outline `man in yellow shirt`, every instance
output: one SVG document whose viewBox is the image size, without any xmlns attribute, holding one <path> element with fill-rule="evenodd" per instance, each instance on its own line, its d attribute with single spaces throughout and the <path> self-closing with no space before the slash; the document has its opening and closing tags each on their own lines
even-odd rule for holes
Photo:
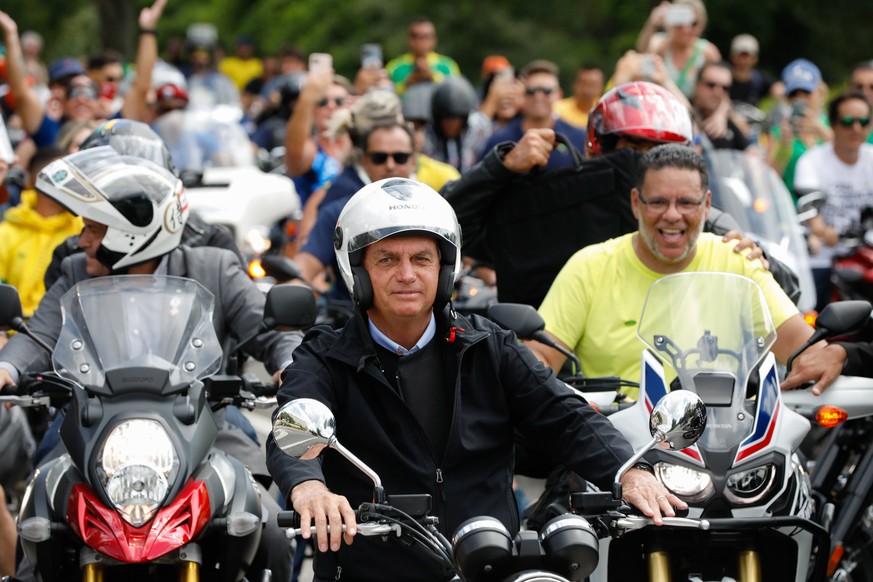
<svg viewBox="0 0 873 582">
<path fill-rule="evenodd" d="M 582 65 L 577 69 L 572 90 L 572 95 L 556 102 L 553 106 L 553 110 L 562 120 L 583 130 L 587 129 L 589 112 L 597 103 L 603 93 L 604 87 L 604 71 L 595 65 Z"/>
<path fill-rule="evenodd" d="M 716 271 L 740 274 L 755 280 L 763 290 L 778 336 L 772 351 L 782 363 L 812 334 L 812 329 L 802 320 L 796 307 L 758 260 L 751 262 L 733 251 L 732 245 L 701 231 L 712 202 L 704 160 L 691 148 L 677 144 L 665 144 L 654 148 L 642 157 L 636 186 L 630 193 L 632 210 L 640 225 L 637 232 L 584 248 L 572 256 L 554 281 L 538 311 L 546 323 L 546 331 L 560 345 L 580 356 L 583 374 L 590 377 L 618 375 L 626 380 L 640 381 L 640 354 L 644 346 L 636 335 L 637 325 L 649 285 L 665 275 L 689 271 Z M 557 371 L 567 358 L 558 351 L 533 340 L 527 344 L 538 358 Z M 637 396 L 634 389 L 628 396 Z"/>
</svg>

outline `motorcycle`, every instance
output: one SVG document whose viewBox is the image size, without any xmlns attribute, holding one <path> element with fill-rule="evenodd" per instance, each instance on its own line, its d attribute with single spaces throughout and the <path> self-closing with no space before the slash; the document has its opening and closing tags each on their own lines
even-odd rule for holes
<svg viewBox="0 0 873 582">
<path fill-rule="evenodd" d="M 649 518 L 629 514 L 630 510 L 621 500 L 620 477 L 653 446 L 683 447 L 693 443 L 700 436 L 706 421 L 706 412 L 699 398 L 691 394 L 676 394 L 666 396 L 654 409 L 650 420 L 652 440 L 617 472 L 613 493 L 580 493 L 576 498 L 580 513 L 585 513 L 587 518 L 571 513 L 561 515 L 550 521 L 540 534 L 533 531 L 521 531 L 513 538 L 503 523 L 488 516 L 473 517 L 461 524 L 450 542 L 438 530 L 438 519 L 429 515 L 430 495 L 387 495 L 377 474 L 337 440 L 334 416 L 323 403 L 307 398 L 294 400 L 284 405 L 275 416 L 273 435 L 278 446 L 288 455 L 304 459 L 315 459 L 326 447 L 335 450 L 370 478 L 374 484 L 373 501 L 362 503 L 355 512 L 359 535 L 398 539 L 404 548 L 414 548 L 425 552 L 442 565 L 452 580 L 476 582 L 564 582 L 585 580 L 595 569 L 599 561 L 598 536 L 622 536 L 626 532 L 653 525 Z M 301 534 L 299 517 L 291 510 L 279 514 L 279 525 L 289 528 L 289 536 Z M 664 518 L 665 523 L 678 527 L 707 527 L 707 522 L 680 518 Z"/>
<path fill-rule="evenodd" d="M 155 121 L 154 128 L 167 145 L 182 179 L 191 209 L 208 223 L 222 225 L 230 230 L 238 247 L 250 265 L 250 274 L 256 279 L 264 277 L 260 267 L 254 265 L 258 258 L 271 250 L 278 251 L 291 232 L 296 232 L 296 226 L 302 214 L 301 204 L 292 181 L 284 175 L 264 172 L 258 167 L 253 147 L 240 121 L 242 114 L 237 107 L 217 106 L 210 109 L 179 110 L 166 113 Z"/>
<path fill-rule="evenodd" d="M 761 291 L 750 279 L 725 273 L 684 273 L 661 278 L 650 287 L 637 332 L 648 349 L 643 352 L 639 399 L 634 406 L 609 417 L 633 444 L 640 441 L 641 418 L 671 387 L 696 392 L 707 406 L 710 423 L 696 446 L 676 453 L 655 449 L 649 459 L 662 483 L 689 505 L 689 516 L 709 520 L 710 530 L 674 535 L 665 530 L 646 539 L 626 537 L 610 551 L 609 579 L 631 578 L 646 573 L 641 564 L 633 565 L 634 544 L 644 543 L 644 554 L 664 565 L 662 581 L 691 575 L 703 580 L 793 580 L 824 579 L 829 552 L 829 536 L 822 522 L 829 509 L 815 505 L 808 474 L 797 452 L 810 423 L 783 403 L 774 354 L 769 351 L 777 336 Z M 858 326 L 868 315 L 850 305 L 834 306 L 833 329 L 819 329 L 797 353 L 823 338 L 836 336 Z M 669 385 L 662 360 L 671 366 L 677 379 Z"/>
<path fill-rule="evenodd" d="M 828 509 L 822 517 L 830 532 L 831 548 L 827 571 L 827 579 L 841 582 L 865 580 L 873 580 L 873 473 L 873 406 L 869 396 L 869 379 L 843 377 L 842 382 L 835 382 L 819 397 L 801 389 L 783 395 L 787 405 L 824 429 L 828 429 L 811 465 L 811 479 L 812 493 L 818 505 Z M 831 320 L 830 305 L 816 320 L 817 329 L 839 328 L 842 322 Z M 868 301 L 843 301 L 836 305 L 856 305 L 862 318 L 871 311 Z"/>
<path fill-rule="evenodd" d="M 809 422 L 782 401 L 797 394 L 810 398 L 809 392 L 780 393 L 775 359 L 769 350 L 775 340 L 775 331 L 760 289 L 749 279 L 730 274 L 693 272 L 664 277 L 651 286 L 637 332 L 648 349 L 643 351 L 639 399 L 632 404 L 613 400 L 619 379 L 587 378 L 587 382 L 613 390 L 602 394 L 583 392 L 584 396 L 597 404 L 636 449 L 646 441 L 645 420 L 657 401 L 678 388 L 698 394 L 707 406 L 709 425 L 697 445 L 674 453 L 656 448 L 646 457 L 665 486 L 689 504 L 689 516 L 709 521 L 709 530 L 644 529 L 602 542 L 601 557 L 608 557 L 591 576 L 591 581 L 696 579 L 703 580 L 824 580 L 829 554 L 828 517 L 834 509 L 826 500 L 817 500 L 797 450 L 809 428 Z M 830 306 L 822 315 L 819 329 L 801 350 L 820 340 L 848 333 L 869 318 L 869 305 L 846 304 Z M 498 320 L 526 338 L 538 339 L 544 323 L 531 308 L 503 305 L 503 310 L 517 312 L 511 317 L 504 312 Z M 676 379 L 669 383 L 662 358 L 672 367 Z"/>
<path fill-rule="evenodd" d="M 181 580 L 241 580 L 256 554 L 264 521 L 258 484 L 244 463 L 213 447 L 219 429 L 214 412 L 229 403 L 249 409 L 275 407 L 275 386 L 266 386 L 253 377 L 218 375 L 223 353 L 212 323 L 212 295 L 195 281 L 176 277 L 146 276 L 112 276 L 81 281 L 62 297 L 63 326 L 53 350 L 23 324 L 16 290 L 8 285 L 0 286 L 0 327 L 8 326 L 26 334 L 52 353 L 53 372 L 22 377 L 18 395 L 0 397 L 0 401 L 26 406 L 70 406 L 59 429 L 63 448 L 35 471 L 23 497 L 18 522 L 19 540 L 28 562 L 42 580 L 158 579 L 174 576 Z M 312 313 L 309 289 L 287 286 L 270 291 L 265 309 L 265 326 L 271 326 L 276 312 L 283 312 L 286 322 L 296 313 Z M 269 570 L 263 570 L 256 579 L 269 580 Z M 297 321 L 301 328 L 312 322 Z"/>
</svg>

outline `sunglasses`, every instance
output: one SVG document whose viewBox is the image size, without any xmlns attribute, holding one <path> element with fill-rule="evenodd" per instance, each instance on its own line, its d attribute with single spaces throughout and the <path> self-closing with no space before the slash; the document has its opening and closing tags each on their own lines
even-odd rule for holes
<svg viewBox="0 0 873 582">
<path fill-rule="evenodd" d="M 545 96 L 549 96 L 556 90 L 552 87 L 531 86 L 525 88 L 526 95 L 530 96 L 534 96 L 538 92 L 542 92 Z"/>
<path fill-rule="evenodd" d="M 341 107 L 345 103 L 346 97 L 338 97 L 331 100 L 330 98 L 324 97 L 317 102 L 317 107 L 324 107 L 328 105 L 332 100 L 336 107 Z"/>
<path fill-rule="evenodd" d="M 84 85 L 70 87 L 67 91 L 67 99 L 72 100 L 79 98 L 93 99 L 97 99 L 98 95 L 96 87 L 85 85 Z"/>
<path fill-rule="evenodd" d="M 729 91 L 732 85 L 726 85 L 711 81 L 705 80 L 707 81 L 701 81 L 702 84 L 710 89 L 720 88 L 725 91 Z"/>
<path fill-rule="evenodd" d="M 410 152 L 396 152 L 392 153 L 386 152 L 367 152 L 367 155 L 374 165 L 384 165 L 389 157 L 393 159 L 395 163 L 401 165 L 407 163 L 413 154 Z"/>
<path fill-rule="evenodd" d="M 839 119 L 840 125 L 847 128 L 853 126 L 856 122 L 859 123 L 862 128 L 868 126 L 871 120 L 870 117 L 859 117 L 845 116 Z"/>
</svg>

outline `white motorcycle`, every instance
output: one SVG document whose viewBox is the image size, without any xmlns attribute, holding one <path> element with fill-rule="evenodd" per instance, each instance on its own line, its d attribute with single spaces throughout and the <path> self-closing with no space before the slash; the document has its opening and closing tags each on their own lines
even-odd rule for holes
<svg viewBox="0 0 873 582">
<path fill-rule="evenodd" d="M 225 226 L 232 232 L 236 243 L 245 258 L 254 259 L 270 250 L 276 237 L 274 226 L 288 219 L 296 224 L 301 210 L 301 204 L 292 180 L 281 174 L 264 172 L 257 167 L 253 146 L 240 122 L 241 112 L 237 107 L 217 106 L 208 110 L 181 110 L 165 113 L 154 124 L 154 129 L 167 144 L 184 184 L 191 209 L 207 222 Z"/>
</svg>

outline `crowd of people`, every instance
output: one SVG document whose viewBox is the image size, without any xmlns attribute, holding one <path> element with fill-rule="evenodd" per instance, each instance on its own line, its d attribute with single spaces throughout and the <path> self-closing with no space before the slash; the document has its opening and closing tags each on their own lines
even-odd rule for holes
<svg viewBox="0 0 873 582">
<path fill-rule="evenodd" d="M 565 97 L 558 65 L 541 57 L 515 65 L 499 54 L 486 57 L 477 78 L 464 77 L 454 58 L 437 52 L 437 31 L 431 19 L 415 18 L 408 27 L 408 52 L 387 60 L 371 49 L 352 78 L 338 75 L 324 53 L 307 54 L 290 45 L 275 55 L 259 56 L 255 38 L 240 36 L 223 56 L 214 25 L 191 25 L 185 38 L 159 48 L 157 31 L 167 0 L 157 0 L 138 15 L 139 43 L 132 64 L 110 50 L 42 63 L 40 35 L 19 29 L 13 16 L 0 11 L 4 57 L 2 114 L 13 155 L 0 160 L 0 281 L 16 286 L 34 330 L 53 341 L 59 327 L 59 295 L 84 278 L 121 273 L 170 273 L 212 283 L 234 281 L 233 300 L 225 286 L 215 290 L 220 331 L 255 338 L 246 348 L 282 380 L 279 402 L 307 396 L 331 404 L 344 437 L 365 421 L 392 454 L 374 460 L 388 486 L 431 491 L 437 474 L 447 531 L 484 507 L 517 529 L 517 509 L 504 506 L 511 487 L 515 428 L 537 443 L 559 443 L 568 465 L 605 488 L 631 452 L 628 443 L 605 421 L 570 400 L 556 378 L 567 356 L 535 341 L 522 348 L 512 335 L 481 318 L 459 316 L 450 304 L 453 282 L 464 269 L 510 296 L 518 280 L 545 279 L 522 299 L 540 309 L 549 336 L 568 352 L 577 352 L 585 374 L 640 379 L 634 326 L 649 284 L 667 274 L 697 270 L 727 271 L 751 277 L 762 287 L 779 333 L 774 352 L 783 363 L 810 335 L 780 274 L 783 266 L 742 233 L 715 228 L 706 157 L 713 149 L 739 150 L 768 161 L 795 197 L 819 191 L 825 200 L 806 228 L 821 308 L 829 301 L 830 263 L 873 202 L 873 140 L 870 133 L 873 61 L 858 64 L 833 97 L 815 63 L 798 57 L 776 77 L 758 68 L 759 42 L 749 34 L 738 34 L 727 49 L 728 58 L 703 36 L 707 15 L 702 0 L 663 2 L 648 15 L 634 47 L 620 58 L 611 72 L 589 63 L 580 64 Z M 314 333 L 307 340 L 255 329 L 263 301 L 246 277 L 234 245 L 204 225 L 193 240 L 184 233 L 193 220 L 181 198 L 180 161 L 163 134 L 175 114 L 230 106 L 255 150 L 266 151 L 293 181 L 304 212 L 282 252 L 296 261 L 303 281 L 321 295 L 353 306 L 345 328 Z M 542 171 L 575 166 L 586 187 L 614 196 L 634 228 L 587 248 L 550 249 L 550 240 L 528 240 L 536 256 L 565 251 L 555 267 L 523 265 L 511 271 L 502 237 L 525 237 L 523 232 L 498 231 L 494 216 L 518 199 L 503 194 Z M 367 579 L 367 569 L 398 559 L 377 542 L 342 546 L 340 529 L 325 530 L 326 522 L 346 523 L 345 544 L 355 538 L 353 506 L 368 496 L 344 467 L 295 461 L 281 454 L 270 439 L 267 462 L 284 500 L 317 525 L 317 579 Z M 97 148 L 109 145 L 118 151 L 111 164 L 158 189 L 147 196 L 152 231 L 115 221 L 113 212 L 69 197 L 43 169 L 87 167 Z M 856 373 L 871 359 L 869 345 L 814 346 L 786 385 L 817 379 L 819 394 L 847 361 Z M 644 464 L 622 478 L 626 499 L 657 521 L 684 504 L 655 480 Z M 22 373 L 48 364 L 25 337 L 0 335 L 0 386 L 14 384 Z M 292 576 L 286 555 L 272 561 L 282 581 Z M 549 200 L 516 207 L 516 214 L 536 215 Z M 488 484 L 489 494 L 467 495 L 477 479 Z M 433 576 L 427 566 L 401 560 L 402 567 Z M 0 551 L 0 571 L 11 574 L 14 568 Z M 73 256 L 61 261 L 54 249 L 64 245 Z M 246 306 L 242 314 L 230 305 L 236 299 Z M 112 183 L 93 186 L 111 193 Z"/>
</svg>

